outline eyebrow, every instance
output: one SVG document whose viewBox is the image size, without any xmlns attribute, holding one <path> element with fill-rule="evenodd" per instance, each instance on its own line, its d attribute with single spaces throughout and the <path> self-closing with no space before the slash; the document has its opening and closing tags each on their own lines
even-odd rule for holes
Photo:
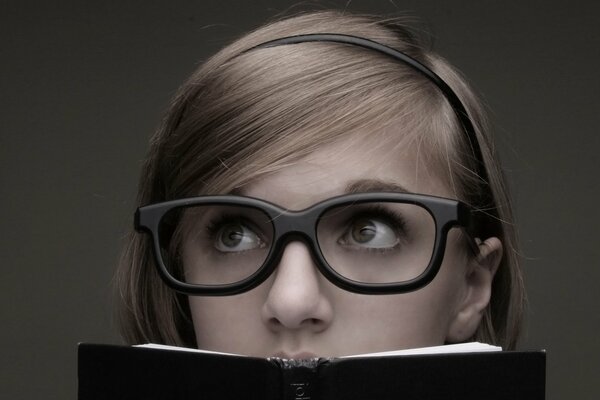
<svg viewBox="0 0 600 400">
<path fill-rule="evenodd" d="M 241 187 L 236 187 L 225 193 L 227 195 L 242 196 L 246 195 L 245 192 L 245 188 Z"/>
<path fill-rule="evenodd" d="M 345 192 L 349 194 L 368 192 L 390 192 L 411 193 L 408 189 L 401 185 L 393 182 L 385 181 L 374 179 L 361 179 L 359 180 L 351 181 L 346 185 Z"/>
<path fill-rule="evenodd" d="M 359 179 L 350 181 L 346 186 L 344 192 L 346 194 L 350 194 L 370 192 L 388 192 L 413 193 L 406 188 L 397 183 L 375 179 Z M 246 195 L 246 191 L 244 187 L 239 188 L 234 188 L 226 194 L 231 195 L 237 195 L 242 196 Z"/>
</svg>

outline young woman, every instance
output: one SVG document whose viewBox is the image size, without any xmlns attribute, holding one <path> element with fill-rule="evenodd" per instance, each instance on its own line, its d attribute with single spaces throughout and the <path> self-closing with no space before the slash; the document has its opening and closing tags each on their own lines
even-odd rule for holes
<svg viewBox="0 0 600 400">
<path fill-rule="evenodd" d="M 481 105 L 462 77 L 444 60 L 421 44 L 400 21 L 329 11 L 300 15 L 271 23 L 235 41 L 203 64 L 179 90 L 160 129 L 153 138 L 140 183 L 137 228 L 149 234 L 132 232 L 121 263 L 118 281 L 122 332 L 128 343 L 155 342 L 260 356 L 278 355 L 290 358 L 345 355 L 476 340 L 515 348 L 523 305 L 523 289 L 510 202 Z"/>
</svg>

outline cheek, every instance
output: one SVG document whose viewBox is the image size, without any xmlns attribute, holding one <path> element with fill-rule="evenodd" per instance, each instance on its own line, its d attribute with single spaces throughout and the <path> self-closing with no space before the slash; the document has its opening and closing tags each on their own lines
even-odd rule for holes
<svg viewBox="0 0 600 400">
<path fill-rule="evenodd" d="M 420 347 L 443 344 L 446 340 L 450 324 L 458 312 L 465 291 L 464 279 L 466 268 L 464 253 L 460 251 L 454 251 L 455 247 L 451 247 L 446 253 L 443 265 L 435 279 L 427 286 L 419 290 L 404 294 L 384 296 L 356 296 L 345 294 L 336 301 L 336 316 L 354 326 L 363 326 L 362 332 L 363 340 L 377 338 L 385 349 L 399 348 Z"/>
<path fill-rule="evenodd" d="M 343 352 L 347 354 L 373 352 L 407 348 L 422 347 L 444 344 L 447 336 L 449 324 L 454 313 L 455 295 L 454 288 L 445 280 L 436 280 L 421 290 L 405 294 L 378 296 L 363 296 L 343 293 L 335 299 L 335 324 L 331 327 L 338 332 L 344 332 L 339 337 L 347 350 Z"/>
<path fill-rule="evenodd" d="M 462 303 L 462 300 L 466 294 L 466 280 L 468 265 L 468 258 L 460 235 L 455 231 L 451 231 L 449 234 L 443 263 L 435 279 L 426 287 L 420 291 L 416 292 L 416 296 L 422 296 L 425 302 L 430 302 L 430 308 L 434 318 L 447 330 L 450 324 L 459 311 Z"/>
<path fill-rule="evenodd" d="M 260 299 L 253 290 L 241 295 L 222 297 L 190 297 L 189 302 L 198 347 L 209 350 L 247 354 L 253 337 L 261 335 Z"/>
</svg>

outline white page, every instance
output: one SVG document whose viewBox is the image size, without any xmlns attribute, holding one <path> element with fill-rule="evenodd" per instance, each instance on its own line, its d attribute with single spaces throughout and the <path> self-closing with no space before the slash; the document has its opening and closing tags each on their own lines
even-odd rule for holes
<svg viewBox="0 0 600 400">
<path fill-rule="evenodd" d="M 501 347 L 478 342 L 459 343 L 458 344 L 446 345 L 418 348 L 372 353 L 344 356 L 339 358 L 368 357 L 380 357 L 385 356 L 408 355 L 437 354 L 465 353 L 476 352 L 502 351 Z M 194 352 L 198 353 L 237 356 L 243 356 L 243 355 L 196 349 L 150 343 L 150 344 L 137 345 L 133 347 L 138 347 L 167 350 Z"/>
<path fill-rule="evenodd" d="M 212 354 L 234 356 L 238 356 L 245 357 L 244 355 L 238 354 L 228 353 L 198 349 L 189 348 L 174 346 L 159 344 L 151 343 L 147 343 L 149 344 L 135 345 L 132 347 L 138 347 L 155 349 L 166 350 L 179 351 L 200 353 L 207 354 Z"/>
<path fill-rule="evenodd" d="M 479 352 L 502 351 L 501 347 L 478 342 L 469 342 L 465 343 L 418 348 L 417 348 L 371 353 L 345 356 L 340 358 L 367 357 L 379 357 L 384 356 L 407 355 L 439 354 L 464 353 Z"/>
</svg>

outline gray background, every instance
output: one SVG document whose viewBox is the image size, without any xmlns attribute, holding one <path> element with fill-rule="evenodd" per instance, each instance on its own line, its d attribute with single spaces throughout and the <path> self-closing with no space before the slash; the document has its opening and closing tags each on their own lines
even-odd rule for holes
<svg viewBox="0 0 600 400">
<path fill-rule="evenodd" d="M 2 2 L 0 9 L 0 167 L 2 242 L 0 361 L 2 367 L 0 397 L 14 399 L 63 399 L 76 397 L 76 342 L 119 342 L 111 317 L 110 283 L 124 234 L 131 224 L 137 180 L 148 139 L 174 91 L 198 62 L 244 31 L 285 10 L 292 2 L 268 1 L 220 1 L 122 2 Z M 351 1 L 348 9 L 386 13 L 407 10 L 420 17 L 436 39 L 436 49 L 463 70 L 490 105 L 515 199 L 530 302 L 526 332 L 521 348 L 548 349 L 547 399 L 600 399 L 597 377 L 600 370 L 598 329 L 600 325 L 599 300 L 598 191 L 598 81 L 600 36 L 598 2 L 395 1 Z M 344 6 L 345 1 L 320 4 Z"/>
</svg>

